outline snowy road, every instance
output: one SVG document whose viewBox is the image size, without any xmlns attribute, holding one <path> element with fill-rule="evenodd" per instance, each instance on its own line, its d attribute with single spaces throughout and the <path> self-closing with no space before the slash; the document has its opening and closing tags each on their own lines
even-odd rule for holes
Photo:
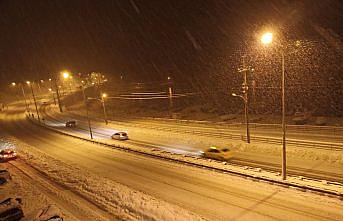
<svg viewBox="0 0 343 221">
<path fill-rule="evenodd" d="M 102 122 L 92 120 L 92 129 L 95 137 L 108 140 L 115 130 L 129 130 L 130 138 L 126 143 L 135 144 L 152 148 L 164 149 L 175 153 L 193 155 L 199 154 L 199 151 L 207 147 L 203 143 L 198 141 L 204 140 L 208 140 L 207 145 L 215 145 L 215 139 L 200 136 L 196 134 L 179 135 L 179 130 L 171 131 L 143 128 L 139 126 L 126 126 L 121 124 L 111 123 L 107 126 Z M 293 154 L 294 158 L 289 152 L 287 161 L 288 165 L 287 169 L 289 174 L 305 176 L 312 178 L 339 182 L 343 183 L 343 175 L 341 165 L 337 165 L 311 159 L 307 161 L 304 157 L 300 157 L 296 148 Z M 271 154 L 271 149 L 265 152 L 259 153 L 255 151 L 240 151 L 235 153 L 235 158 L 229 162 L 241 165 L 256 167 L 278 172 L 280 169 L 281 156 Z M 61 129 L 88 136 L 88 124 L 82 117 L 73 116 L 73 119 L 78 119 L 78 124 L 77 128 L 70 129 L 66 129 L 64 123 L 66 120 L 72 118 L 67 114 L 51 113 L 45 110 L 46 105 L 41 108 L 47 123 Z M 338 151 L 328 151 L 326 152 L 337 154 L 342 153 Z M 218 140 L 222 140 L 224 145 L 227 139 L 217 138 Z M 163 127 L 168 128 L 165 124 Z"/>
<path fill-rule="evenodd" d="M 93 144 L 57 134 L 31 124 L 27 122 L 22 112 L 14 111 L 4 117 L 1 123 L 1 128 L 23 142 L 27 143 L 57 159 L 72 165 L 77 165 L 101 176 L 118 182 L 158 198 L 179 206 L 202 216 L 210 220 L 343 220 L 343 205 L 342 201 L 295 190 L 252 181 L 241 178 L 195 168 L 125 152 L 106 148 Z"/>
</svg>

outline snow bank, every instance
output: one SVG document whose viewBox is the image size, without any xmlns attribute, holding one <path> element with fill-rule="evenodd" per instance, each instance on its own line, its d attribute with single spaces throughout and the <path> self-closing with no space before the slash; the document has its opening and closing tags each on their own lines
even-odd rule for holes
<svg viewBox="0 0 343 221">
<path fill-rule="evenodd" d="M 89 172 L 82 168 L 72 165 L 67 164 L 44 153 L 31 146 L 24 143 L 12 137 L 11 140 L 17 147 L 20 158 L 21 158 L 38 170 L 39 170 L 48 176 L 56 182 L 60 183 L 92 200 L 97 204 L 111 213 L 116 214 L 121 218 L 125 220 L 199 220 L 205 220 L 203 218 L 175 205 L 170 204 L 164 201 L 158 200 L 147 194 L 129 188 L 129 187 Z"/>
</svg>

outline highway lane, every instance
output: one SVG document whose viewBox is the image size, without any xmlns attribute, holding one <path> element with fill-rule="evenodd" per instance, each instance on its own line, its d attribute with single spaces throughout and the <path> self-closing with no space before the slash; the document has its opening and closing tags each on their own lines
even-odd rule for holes
<svg viewBox="0 0 343 221">
<path fill-rule="evenodd" d="M 341 166 L 320 161 L 308 160 L 288 156 L 287 165 L 288 174 L 305 176 L 310 178 L 334 181 L 343 183 L 343 175 Z M 149 130 L 139 130 L 134 134 L 130 128 L 129 130 L 130 140 L 125 142 L 152 148 L 158 148 L 181 154 L 195 155 L 199 155 L 199 150 L 202 150 L 204 147 L 200 145 L 199 146 L 191 147 L 187 140 L 177 142 L 181 145 L 176 145 L 170 142 L 173 133 L 162 133 L 162 131 L 157 135 L 153 133 L 145 132 Z M 265 153 L 247 152 L 237 151 L 235 154 L 235 158 L 229 162 L 241 165 L 256 167 L 278 172 L 280 169 L 281 156 Z M 65 130 L 82 135 L 88 135 L 88 124 L 81 119 L 79 119 L 77 128 L 69 129 L 64 127 L 66 119 L 65 115 L 58 114 L 55 116 L 49 116 L 52 114 L 45 115 L 46 120 L 52 125 L 59 127 L 59 129 Z M 92 125 L 94 136 L 111 142 L 110 137 L 116 129 L 119 130 L 125 130 L 124 126 L 114 124 L 106 125 L 101 122 L 92 120 Z M 188 140 L 196 140 L 196 136 L 190 135 L 189 136 Z M 161 139 L 162 134 L 168 138 L 166 139 Z M 41 111 L 46 114 L 44 106 Z"/>
<path fill-rule="evenodd" d="M 219 136 L 226 136 L 231 134 L 239 136 L 242 135 L 246 135 L 246 130 L 244 126 L 233 126 L 222 124 L 216 124 L 204 123 L 200 124 L 196 123 L 184 123 L 173 121 L 168 121 L 148 119 L 117 119 L 114 123 L 130 126 L 163 130 L 169 130 L 188 131 L 191 133 L 201 132 L 202 133 L 211 133 L 215 134 Z M 331 130 L 327 130 L 313 129 L 309 131 L 295 129 L 289 126 L 287 133 L 287 139 L 297 139 L 311 141 L 341 143 L 343 142 L 343 135 L 342 130 L 338 130 L 334 132 Z M 251 136 L 261 137 L 282 138 L 282 131 L 280 127 L 272 128 L 255 127 L 251 125 L 250 128 Z M 75 117 L 79 117 L 78 115 L 67 113 L 70 115 L 74 115 Z"/>
<path fill-rule="evenodd" d="M 7 121 L 1 120 L 1 128 L 21 140 L 60 160 L 77 165 L 99 175 L 119 182 L 164 200 L 175 204 L 201 215 L 210 220 L 338 220 L 343 219 L 343 208 L 342 201 L 312 194 L 252 181 L 241 178 L 203 170 L 178 164 L 145 157 L 121 151 L 106 148 L 51 132 L 27 122 L 21 113 L 15 112 L 6 116 Z"/>
</svg>

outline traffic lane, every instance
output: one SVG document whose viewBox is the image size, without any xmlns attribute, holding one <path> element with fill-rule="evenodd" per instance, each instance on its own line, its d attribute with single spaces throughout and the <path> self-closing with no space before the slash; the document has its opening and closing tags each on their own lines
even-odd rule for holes
<svg viewBox="0 0 343 221">
<path fill-rule="evenodd" d="M 288 157 L 287 164 L 288 173 L 291 174 L 306 176 L 318 179 L 322 179 L 339 182 L 343 182 L 343 177 L 341 173 L 342 170 L 340 165 L 319 161 L 300 159 L 292 157 Z M 167 140 L 152 136 L 140 136 L 138 140 L 132 132 L 129 140 L 125 142 L 132 144 L 142 145 L 151 148 L 157 148 L 171 152 L 180 154 L 195 155 L 199 156 L 199 151 L 209 147 L 200 146 L 195 146 L 186 142 L 182 145 L 180 140 L 177 145 L 170 143 L 170 138 Z M 264 153 L 246 152 L 234 151 L 235 156 L 232 162 L 240 165 L 253 166 L 275 171 L 281 171 L 281 149 L 279 155 L 272 155 Z M 102 123 L 94 122 L 93 127 L 94 136 L 97 136 L 102 139 L 106 139 L 106 142 L 118 144 L 114 141 L 111 141 L 110 137 L 117 129 L 104 128 Z M 67 130 L 70 132 L 74 132 L 85 135 L 88 133 L 85 122 L 79 121 L 78 127 L 72 130 Z M 59 121 L 64 121 L 60 119 Z M 139 132 L 143 133 L 144 131 Z"/>
<path fill-rule="evenodd" d="M 163 122 L 162 123 L 158 123 L 154 121 L 118 121 L 118 122 L 114 121 L 109 124 L 120 126 L 140 127 L 144 128 L 144 127 L 153 129 L 162 130 L 168 130 L 172 129 L 174 131 L 189 131 L 190 134 L 193 131 L 198 131 L 203 133 L 207 133 L 212 132 L 219 136 L 219 135 L 223 135 L 223 136 L 232 134 L 233 135 L 245 135 L 245 131 L 244 128 L 239 129 L 225 128 L 217 126 L 212 127 L 206 126 L 203 127 L 186 125 L 176 124 L 167 124 Z M 288 129 L 287 134 L 288 139 L 298 139 L 308 141 L 333 142 L 339 143 L 343 141 L 343 136 L 335 135 L 324 133 L 325 134 L 310 132 L 295 132 Z M 251 132 L 251 136 L 255 136 L 277 138 L 282 138 L 282 132 L 277 130 L 253 129 L 252 127 Z M 87 120 L 82 116 L 73 114 L 69 114 L 67 115 L 77 119 Z M 65 114 L 59 116 L 65 117 Z M 94 120 L 91 121 L 94 122 Z"/>
<path fill-rule="evenodd" d="M 93 172 L 127 185 L 186 208 L 213 220 L 225 220 L 239 218 L 243 220 L 272 220 L 285 218 L 284 220 L 292 219 L 297 220 L 328 220 L 333 217 L 341 217 L 341 213 L 337 212 L 337 206 L 323 209 L 323 205 L 319 206 L 314 201 L 304 202 L 303 197 L 315 197 L 307 194 L 292 190 L 290 195 L 286 189 L 244 180 L 240 178 L 211 172 L 176 164 L 126 153 L 75 140 L 71 138 L 46 131 L 36 127 L 25 125 L 31 133 L 28 137 L 24 133 L 18 137 L 36 145 L 39 149 L 62 160 L 81 166 Z M 17 125 L 10 125 L 12 129 L 18 131 Z"/>
</svg>

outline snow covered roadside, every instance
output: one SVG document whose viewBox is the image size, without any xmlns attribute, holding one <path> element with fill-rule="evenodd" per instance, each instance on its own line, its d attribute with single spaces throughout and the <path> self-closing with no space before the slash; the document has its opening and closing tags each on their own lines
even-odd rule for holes
<svg viewBox="0 0 343 221">
<path fill-rule="evenodd" d="M 129 188 L 123 185 L 89 172 L 74 165 L 69 165 L 46 154 L 29 145 L 22 142 L 13 137 L 6 138 L 17 147 L 19 157 L 34 168 L 40 171 L 51 179 L 58 183 L 67 187 L 72 191 L 77 193 L 89 199 L 119 219 L 128 220 L 204 220 L 203 218 L 186 210 L 179 207 L 157 199 L 138 191 Z M 32 190 L 28 187 L 28 191 Z"/>
<path fill-rule="evenodd" d="M 187 134 L 170 131 L 163 129 L 159 130 L 146 128 L 143 130 L 139 126 L 131 126 L 135 124 L 128 124 L 110 121 L 109 126 L 114 127 L 119 130 L 129 131 L 131 137 L 134 137 L 138 140 L 148 140 L 150 139 L 155 142 L 159 139 L 159 142 L 164 144 L 190 150 L 192 151 L 207 148 L 211 146 L 229 147 L 238 153 L 246 153 L 255 154 L 257 157 L 272 156 L 281 157 L 281 145 L 256 143 L 248 144 L 242 141 L 232 140 L 224 139 L 226 138 L 211 137 L 211 139 L 207 136 L 200 136 L 196 134 L 188 133 Z M 326 164 L 338 168 L 343 168 L 343 152 L 324 149 L 316 149 L 288 146 L 287 146 L 287 158 L 302 161 L 304 164 L 316 162 L 315 164 Z M 50 105 L 47 108 L 47 113 L 60 118 L 62 114 L 58 111 L 56 106 Z M 80 112 L 70 111 L 63 114 L 63 116 L 71 118 L 71 115 L 80 116 Z M 172 135 L 173 139 L 169 139 Z"/>
<path fill-rule="evenodd" d="M 189 163 L 196 165 L 200 167 L 215 168 L 225 173 L 230 173 L 244 175 L 251 178 L 256 178 L 256 180 L 263 180 L 268 182 L 281 184 L 292 187 L 297 188 L 322 191 L 329 192 L 335 194 L 341 198 L 343 193 L 343 185 L 339 183 L 330 182 L 324 181 L 319 180 L 307 179 L 303 177 L 293 176 L 288 176 L 287 181 L 281 181 L 281 177 L 279 173 L 265 171 L 259 168 L 252 168 L 244 166 L 233 165 L 220 162 L 212 160 L 200 158 L 196 156 L 192 155 L 184 154 L 176 154 L 172 152 L 155 148 L 148 148 L 143 145 L 137 145 L 130 143 L 125 143 L 118 141 L 108 139 L 96 138 L 92 142 L 104 144 L 111 147 L 118 147 L 125 150 L 130 150 L 141 153 L 145 153 L 151 156 L 155 156 L 166 159 L 171 159 L 182 162 Z M 63 134 L 70 135 L 81 138 L 85 140 L 89 140 L 88 135 L 87 135 L 73 131 L 67 131 L 60 129 L 49 127 L 47 127 L 53 130 L 57 131 Z M 150 143 L 148 146 L 151 147 Z"/>
</svg>

